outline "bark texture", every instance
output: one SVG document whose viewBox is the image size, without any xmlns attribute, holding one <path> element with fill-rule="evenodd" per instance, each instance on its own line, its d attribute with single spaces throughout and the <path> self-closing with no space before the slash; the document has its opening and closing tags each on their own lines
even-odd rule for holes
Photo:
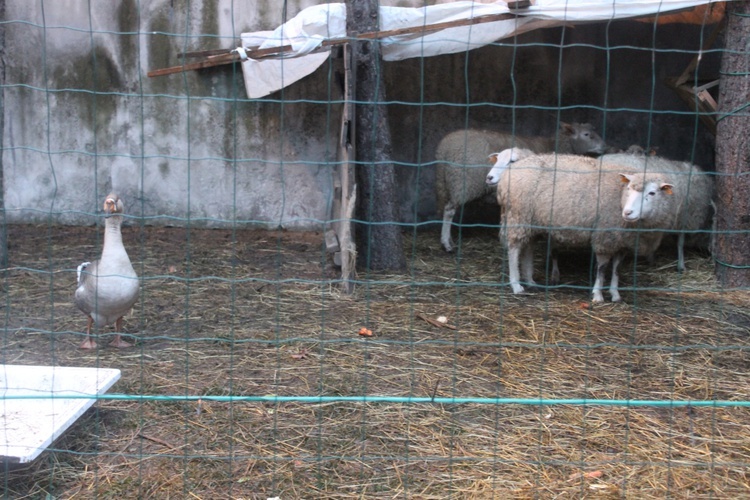
<svg viewBox="0 0 750 500">
<path fill-rule="evenodd" d="M 356 177 L 359 190 L 358 196 L 357 219 L 363 222 L 356 228 L 358 260 L 359 265 L 374 270 L 400 270 L 406 268 L 400 227 L 396 223 L 398 219 L 397 192 L 395 178 L 395 167 L 391 159 L 391 136 L 387 117 L 380 45 L 376 40 L 354 40 L 352 44 L 356 85 L 356 112 L 355 125 Z M 348 37 L 355 38 L 358 33 L 373 32 L 379 29 L 378 0 L 346 0 Z"/>
<path fill-rule="evenodd" d="M 716 235 L 714 250 L 716 261 L 716 275 L 722 285 L 728 288 L 746 287 L 750 285 L 750 1 L 733 1 L 727 3 L 727 25 L 725 35 L 725 51 L 722 57 L 716 149 L 717 195 Z"/>
</svg>

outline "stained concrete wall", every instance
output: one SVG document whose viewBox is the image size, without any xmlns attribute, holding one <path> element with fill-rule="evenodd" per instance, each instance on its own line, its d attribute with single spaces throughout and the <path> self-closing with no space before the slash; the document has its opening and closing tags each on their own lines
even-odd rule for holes
<svg viewBox="0 0 750 500">
<path fill-rule="evenodd" d="M 149 79 L 147 71 L 179 63 L 179 52 L 233 47 L 241 32 L 271 29 L 315 1 L 288 1 L 286 13 L 276 0 L 260 0 L 243 10 L 233 0 L 168 0 L 104 2 L 7 0 L 3 169 L 7 217 L 10 222 L 48 221 L 71 224 L 89 224 L 107 192 L 115 189 L 127 202 L 129 212 L 151 224 L 182 224 L 217 226 L 240 220 L 274 227 L 317 228 L 329 218 L 340 116 L 340 61 L 334 59 L 312 75 L 264 99 L 247 101 L 239 68 L 232 65 Z M 468 53 L 385 64 L 389 110 L 399 177 L 404 222 L 434 218 L 433 171 L 434 149 L 440 137 L 451 130 L 471 126 L 516 130 L 525 134 L 552 134 L 558 115 L 564 120 L 594 122 L 614 145 L 635 144 L 658 146 L 661 154 L 710 166 L 713 156 L 712 138 L 688 111 L 686 105 L 661 83 L 663 76 L 679 74 L 694 54 L 672 50 L 696 50 L 702 41 L 699 28 L 679 26 L 654 27 L 632 21 L 539 31 Z M 719 54 L 706 54 L 700 72 L 717 75 Z M 390 5 L 420 5 L 424 2 L 400 0 Z"/>
</svg>

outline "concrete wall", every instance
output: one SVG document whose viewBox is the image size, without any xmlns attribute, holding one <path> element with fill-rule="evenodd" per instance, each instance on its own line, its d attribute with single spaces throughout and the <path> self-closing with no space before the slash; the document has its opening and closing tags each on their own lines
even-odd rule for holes
<svg viewBox="0 0 750 500">
<path fill-rule="evenodd" d="M 262 100 L 247 101 L 239 68 L 232 65 L 148 79 L 147 71 L 177 64 L 179 52 L 234 47 L 241 32 L 272 29 L 315 1 L 288 1 L 286 14 L 276 0 L 260 0 L 244 11 L 233 0 L 167 0 L 103 2 L 7 0 L 3 170 L 8 221 L 48 221 L 70 224 L 90 224 L 106 193 L 114 189 L 126 200 L 128 212 L 154 224 L 183 224 L 215 226 L 238 220 L 274 227 L 307 228 L 329 218 L 340 111 L 339 60 L 335 60 L 299 82 Z M 537 31 L 514 40 L 468 53 L 385 64 L 389 110 L 403 201 L 403 221 L 431 219 L 435 211 L 432 189 L 434 149 L 442 134 L 467 125 L 517 130 L 525 134 L 552 134 L 557 119 L 594 122 L 614 145 L 657 145 L 661 154 L 710 166 L 713 156 L 712 139 L 680 100 L 660 82 L 663 76 L 679 74 L 693 54 L 670 50 L 695 50 L 701 44 L 699 28 L 682 26 L 658 27 L 630 21 Z M 707 54 L 700 72 L 716 76 L 719 54 Z M 419 0 L 400 0 L 388 5 L 423 5 Z M 581 46 L 560 49 L 561 41 Z M 608 52 L 588 45 L 614 48 Z"/>
</svg>

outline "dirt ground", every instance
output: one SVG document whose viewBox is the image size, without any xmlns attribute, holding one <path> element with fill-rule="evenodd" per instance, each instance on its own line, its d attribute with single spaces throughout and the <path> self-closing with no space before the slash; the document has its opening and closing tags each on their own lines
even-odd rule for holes
<svg viewBox="0 0 750 500">
<path fill-rule="evenodd" d="M 564 286 L 511 295 L 495 230 L 466 230 L 457 255 L 443 254 L 435 229 L 404 232 L 408 271 L 398 275 L 361 272 L 353 295 L 340 293 L 337 271 L 324 251 L 321 232 L 124 227 L 124 242 L 142 282 L 141 298 L 125 322 L 126 338 L 137 342 L 130 350 L 107 347 L 112 330 L 106 329 L 95 352 L 78 349 L 87 320 L 72 304 L 77 264 L 96 258 L 101 246 L 101 227 L 9 226 L 10 267 L 3 276 L 3 363 L 120 368 L 123 376 L 110 392 L 130 397 L 101 400 L 33 463 L 4 469 L 2 490 L 6 498 L 348 498 L 352 497 L 475 498 L 737 498 L 750 496 L 750 410 L 743 407 L 683 407 L 453 403 L 248 401 L 243 396 L 356 396 L 638 400 L 750 400 L 750 293 L 722 290 L 713 281 L 713 261 L 700 253 L 689 253 L 686 273 L 676 273 L 672 247 L 664 247 L 653 264 L 626 261 L 620 273 L 624 304 L 589 305 L 590 256 L 568 254 L 561 263 Z M 363 326 L 373 331 L 372 338 L 357 335 Z M 446 315 L 446 327 L 434 321 Z"/>
</svg>

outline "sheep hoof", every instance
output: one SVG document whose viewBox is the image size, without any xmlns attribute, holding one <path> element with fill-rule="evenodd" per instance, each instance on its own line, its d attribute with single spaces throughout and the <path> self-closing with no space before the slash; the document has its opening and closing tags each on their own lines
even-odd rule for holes
<svg viewBox="0 0 750 500">
<path fill-rule="evenodd" d="M 514 294 L 517 294 L 524 293 L 525 290 L 523 286 L 516 284 L 511 285 Z"/>
<path fill-rule="evenodd" d="M 622 301 L 622 299 L 620 295 L 613 295 L 611 299 L 612 302 L 614 303 L 618 303 Z"/>
</svg>

